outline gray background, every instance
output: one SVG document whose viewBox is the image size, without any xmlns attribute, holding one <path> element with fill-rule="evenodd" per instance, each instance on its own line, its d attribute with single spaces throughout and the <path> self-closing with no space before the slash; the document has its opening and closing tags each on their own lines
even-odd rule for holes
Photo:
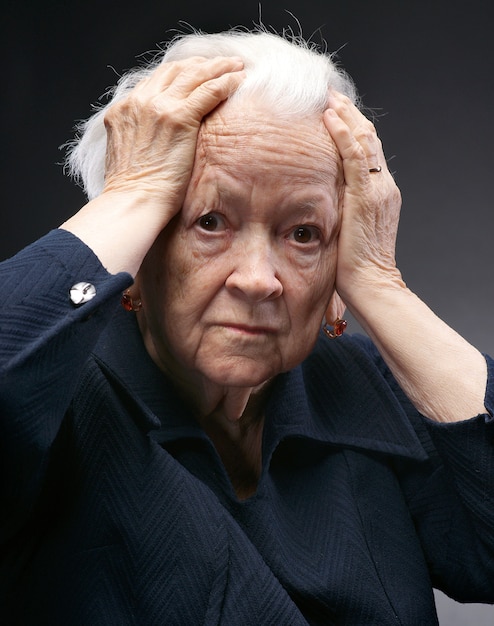
<svg viewBox="0 0 494 626">
<path fill-rule="evenodd" d="M 493 96 L 494 42 L 489 3 L 477 0 L 466 3 L 451 0 L 404 2 L 385 0 L 361 1 L 279 0 L 262 4 L 262 18 L 265 25 L 298 27 L 289 10 L 300 20 L 304 36 L 327 40 L 329 50 L 339 50 L 339 60 L 354 78 L 367 107 L 373 108 L 390 165 L 403 194 L 403 210 L 398 243 L 398 260 L 406 281 L 440 316 L 482 350 L 494 354 L 494 338 L 490 323 L 494 300 L 490 245 L 494 222 L 492 210 L 492 188 L 494 177 L 494 149 Z M 207 31 L 259 21 L 258 1 L 191 0 L 141 0 L 30 1 L 9 0 L 1 13 L 1 34 L 3 81 L 1 103 L 1 199 L 0 258 L 6 258 L 75 212 L 84 202 L 81 191 L 63 176 L 59 163 L 63 155 L 57 148 L 70 137 L 75 120 L 88 116 L 90 103 L 95 101 L 115 79 L 115 73 L 136 65 L 137 54 L 156 48 L 182 20 Z M 460 606 L 437 594 L 442 625 L 494 625 L 494 608 L 485 605 Z"/>
</svg>

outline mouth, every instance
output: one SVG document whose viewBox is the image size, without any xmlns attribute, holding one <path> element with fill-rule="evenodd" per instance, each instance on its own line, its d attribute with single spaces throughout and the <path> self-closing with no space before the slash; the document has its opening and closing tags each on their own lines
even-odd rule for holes
<svg viewBox="0 0 494 626">
<path fill-rule="evenodd" d="M 252 325 L 244 324 L 234 324 L 226 323 L 221 325 L 222 327 L 235 333 L 243 335 L 260 336 L 269 335 L 273 335 L 276 333 L 275 329 L 269 327 L 263 326 Z"/>
</svg>

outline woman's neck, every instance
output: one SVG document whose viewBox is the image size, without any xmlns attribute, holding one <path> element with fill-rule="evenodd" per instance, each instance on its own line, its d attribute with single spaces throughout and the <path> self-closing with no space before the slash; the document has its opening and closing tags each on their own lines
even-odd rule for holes
<svg viewBox="0 0 494 626">
<path fill-rule="evenodd" d="M 238 499 L 245 500 L 256 492 L 262 469 L 262 446 L 265 406 L 270 386 L 269 381 L 259 387 L 251 388 L 241 388 L 223 387 L 209 383 L 199 384 L 184 384 L 183 380 L 179 382 L 175 378 L 175 382 L 188 402 L 192 402 L 196 411 L 196 419 L 211 440 L 222 461 Z"/>
</svg>

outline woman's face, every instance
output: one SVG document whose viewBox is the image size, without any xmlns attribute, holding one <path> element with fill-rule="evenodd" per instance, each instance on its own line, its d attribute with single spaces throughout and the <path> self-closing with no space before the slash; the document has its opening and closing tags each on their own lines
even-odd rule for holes
<svg viewBox="0 0 494 626">
<path fill-rule="evenodd" d="M 148 352 L 163 370 L 175 376 L 193 380 L 197 377 L 222 386 L 254 387 L 301 362 L 312 349 L 334 287 L 337 237 L 339 224 L 338 197 L 341 181 L 336 150 L 320 118 L 293 122 L 279 119 L 259 109 L 229 104 L 212 114 L 203 124 L 199 138 L 194 168 L 182 210 L 158 238 L 145 260 L 139 273 L 136 285 L 143 303 L 139 322 Z"/>
</svg>

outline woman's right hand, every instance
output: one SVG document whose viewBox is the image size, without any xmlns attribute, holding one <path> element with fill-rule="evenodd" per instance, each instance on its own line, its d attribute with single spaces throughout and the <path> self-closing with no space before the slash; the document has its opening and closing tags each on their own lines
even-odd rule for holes
<svg viewBox="0 0 494 626">
<path fill-rule="evenodd" d="M 143 80 L 122 100 L 110 107 L 105 116 L 105 124 L 107 132 L 107 154 L 104 193 L 113 192 L 141 195 L 144 191 L 147 197 L 156 199 L 158 209 L 166 206 L 173 214 L 180 209 L 190 177 L 195 153 L 198 132 L 202 119 L 233 92 L 241 81 L 243 63 L 239 58 L 220 57 L 209 59 L 195 57 L 181 61 L 161 64 L 149 77 Z"/>
<path fill-rule="evenodd" d="M 135 275 L 145 255 L 160 232 L 181 208 L 192 171 L 199 129 L 203 118 L 231 94 L 244 78 L 242 59 L 235 57 L 218 57 L 211 59 L 196 57 L 159 65 L 151 75 L 140 82 L 121 100 L 112 105 L 106 113 L 107 149 L 104 192 L 61 226 L 83 240 L 97 255 L 110 272 L 127 271 Z"/>
</svg>

